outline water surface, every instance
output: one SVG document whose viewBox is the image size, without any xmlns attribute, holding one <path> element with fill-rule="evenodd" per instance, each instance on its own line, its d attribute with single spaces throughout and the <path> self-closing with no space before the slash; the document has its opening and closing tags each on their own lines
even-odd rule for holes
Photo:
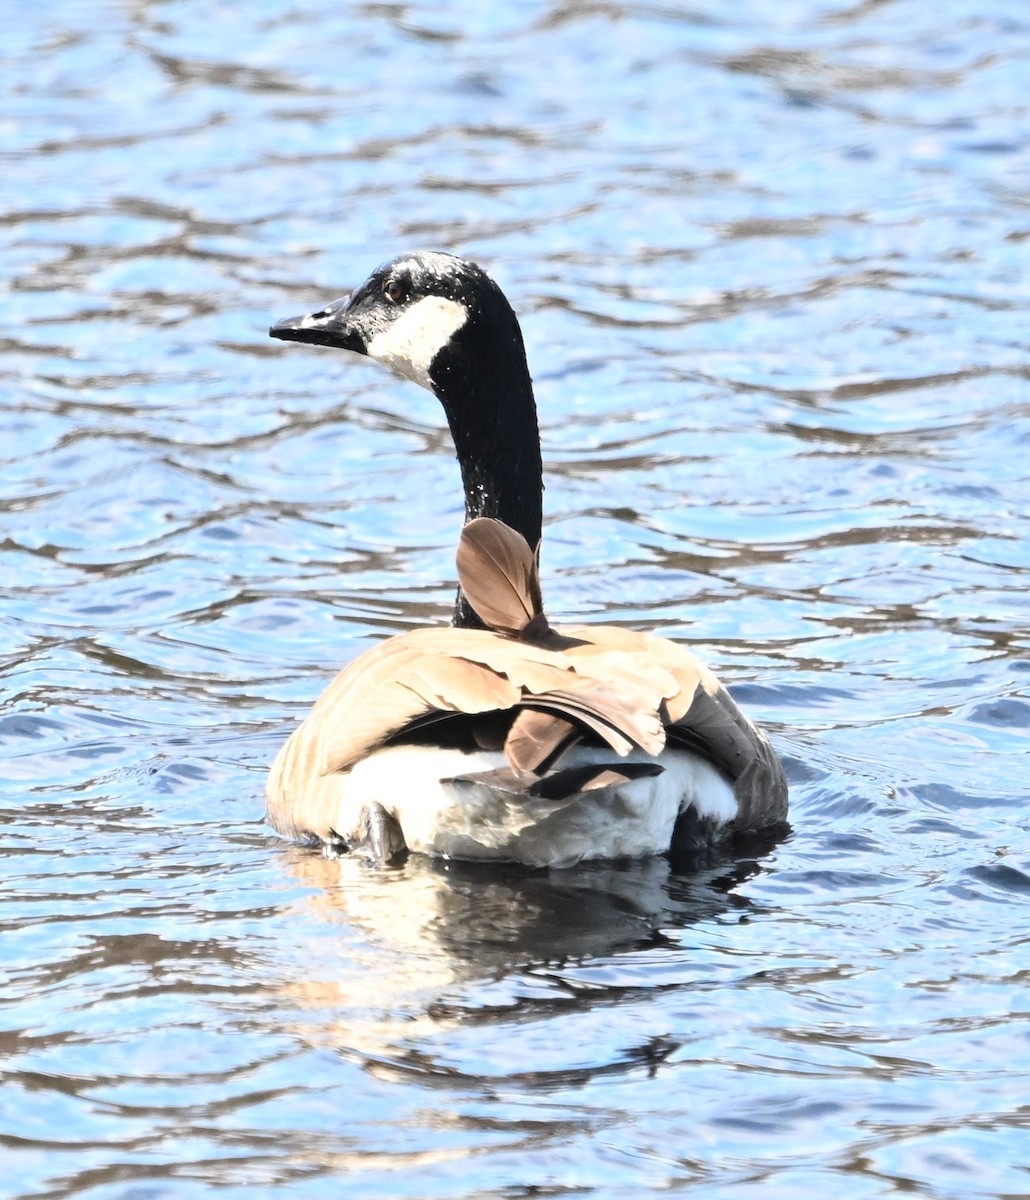
<svg viewBox="0 0 1030 1200">
<path fill-rule="evenodd" d="M 1030 650 L 1029 13 L 1022 3 L 502 4 L 56 3 L 13 6 L 0 55 L 0 578 L 3 1056 L 0 1145 L 5 1195 L 120 1200 L 145 1196 L 606 1197 L 1012 1197 L 1030 1194 Z M 659 860 L 538 874 L 414 860 L 387 872 L 284 844 L 262 827 L 262 777 L 276 749 L 339 664 L 386 633 L 448 618 L 461 500 L 449 437 L 433 397 L 346 356 L 269 342 L 267 325 L 345 292 L 383 259 L 418 245 L 466 253 L 490 267 L 521 314 L 538 393 L 547 473 L 544 589 L 555 617 L 654 627 L 697 648 L 773 736 L 791 776 L 793 833 L 778 843 L 739 847 L 690 872 Z"/>
</svg>

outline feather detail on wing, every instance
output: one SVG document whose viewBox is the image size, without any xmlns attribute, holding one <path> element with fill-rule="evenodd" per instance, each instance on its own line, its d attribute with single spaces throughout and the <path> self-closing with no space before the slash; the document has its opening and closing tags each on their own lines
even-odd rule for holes
<svg viewBox="0 0 1030 1200">
<path fill-rule="evenodd" d="M 582 739 L 583 731 L 576 723 L 554 713 L 540 709 L 524 707 L 519 712 L 511 726 L 504 744 L 505 753 L 513 769 L 522 773 L 540 773 L 550 763 L 556 760 L 572 745 Z"/>
<path fill-rule="evenodd" d="M 560 627 L 560 635 L 577 641 L 589 638 L 592 644 L 577 653 L 602 657 L 610 652 L 633 657 L 643 672 L 659 666 L 675 683 L 665 691 L 664 720 L 667 743 L 695 751 L 723 771 L 733 784 L 739 810 L 732 827 L 741 830 L 759 829 L 786 820 L 788 800 L 787 787 L 781 764 L 767 736 L 748 719 L 711 670 L 681 645 L 656 635 L 607 626 Z"/>
<path fill-rule="evenodd" d="M 546 735 L 550 741 L 566 742 L 570 721 L 579 732 L 589 729 L 622 756 L 635 745 L 654 755 L 665 745 L 661 715 L 670 678 L 665 672 L 643 670 L 624 652 L 580 655 L 578 642 L 573 650 L 551 651 L 483 630 L 440 628 L 416 630 L 379 644 L 346 667 L 319 698 L 301 729 L 319 746 L 316 756 L 319 775 L 344 770 L 405 730 L 437 714 L 477 714 L 516 709 L 517 740 L 531 732 L 540 737 L 549 714 L 563 722 Z M 525 757 L 514 749 L 509 756 L 515 769 L 532 770 L 548 755 Z M 523 712 L 536 712 L 533 722 L 517 725 Z"/>
<path fill-rule="evenodd" d="M 459 583 L 473 609 L 488 628 L 505 635 L 519 637 L 535 619 L 539 625 L 543 618 L 542 598 L 536 559 L 523 537 L 500 521 L 488 518 L 477 518 L 464 525 L 456 556 Z"/>
</svg>

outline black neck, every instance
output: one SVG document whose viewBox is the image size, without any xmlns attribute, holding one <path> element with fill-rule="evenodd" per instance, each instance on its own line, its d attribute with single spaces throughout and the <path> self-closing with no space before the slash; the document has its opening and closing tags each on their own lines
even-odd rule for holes
<svg viewBox="0 0 1030 1200">
<path fill-rule="evenodd" d="M 542 468 L 535 402 L 520 332 L 512 317 L 513 328 L 499 333 L 484 332 L 471 321 L 435 359 L 431 372 L 435 392 L 444 407 L 453 436 L 465 494 L 465 522 L 477 517 L 495 517 L 520 533 L 534 550 L 540 540 L 542 524 Z M 453 621 L 457 627 L 483 627 L 459 588 Z"/>
</svg>

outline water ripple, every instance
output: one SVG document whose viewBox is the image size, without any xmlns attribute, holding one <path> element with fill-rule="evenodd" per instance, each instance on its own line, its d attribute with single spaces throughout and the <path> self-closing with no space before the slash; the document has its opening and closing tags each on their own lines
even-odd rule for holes
<svg viewBox="0 0 1030 1200">
<path fill-rule="evenodd" d="M 542 0 L 520 8 L 461 3 L 322 7 L 82 6 L 61 0 L 8 23 L 0 60 L 5 197 L 0 203 L 0 602 L 3 1050 L 0 1144 L 11 1197 L 263 1194 L 403 1196 L 648 1195 L 994 1197 L 1026 1192 L 1028 792 L 1028 386 L 1026 13 L 1006 0 L 941 12 L 918 4 L 682 6 Z M 268 323 L 346 292 L 376 263 L 417 242 L 470 253 L 493 270 L 521 313 L 538 395 L 548 478 L 543 582 L 554 615 L 659 628 L 701 651 L 776 739 L 791 779 L 791 833 L 699 863 L 597 864 L 545 875 L 420 861 L 384 872 L 281 844 L 261 827 L 263 773 L 283 738 L 340 663 L 386 633 L 448 619 L 461 500 L 451 445 L 434 400 L 360 362 L 267 341 Z"/>
</svg>

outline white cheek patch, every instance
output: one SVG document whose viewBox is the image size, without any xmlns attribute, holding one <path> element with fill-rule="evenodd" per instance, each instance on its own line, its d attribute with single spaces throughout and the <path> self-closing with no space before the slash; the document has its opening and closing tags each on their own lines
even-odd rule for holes
<svg viewBox="0 0 1030 1200">
<path fill-rule="evenodd" d="M 430 390 L 432 386 L 428 371 L 435 356 L 467 321 L 468 312 L 465 306 L 453 300 L 435 296 L 427 296 L 413 304 L 368 342 L 366 349 L 368 356 L 400 375 Z"/>
</svg>

